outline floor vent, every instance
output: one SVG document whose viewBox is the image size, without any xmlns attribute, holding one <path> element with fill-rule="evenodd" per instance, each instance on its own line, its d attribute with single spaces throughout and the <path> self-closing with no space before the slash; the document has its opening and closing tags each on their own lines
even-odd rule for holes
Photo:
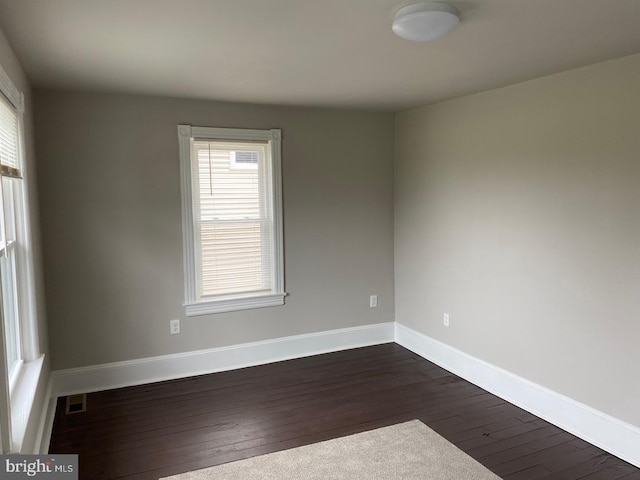
<svg viewBox="0 0 640 480">
<path fill-rule="evenodd" d="M 65 413 L 67 414 L 80 413 L 86 411 L 86 394 L 77 394 L 73 395 L 67 396 L 66 401 L 66 406 Z"/>
</svg>

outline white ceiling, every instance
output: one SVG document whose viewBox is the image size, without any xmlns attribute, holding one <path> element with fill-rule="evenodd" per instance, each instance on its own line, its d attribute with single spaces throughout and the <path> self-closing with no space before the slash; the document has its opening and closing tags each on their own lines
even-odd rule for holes
<svg viewBox="0 0 640 480">
<path fill-rule="evenodd" d="M 450 0 L 461 12 L 461 26 L 450 35 L 431 43 L 414 43 L 395 37 L 390 28 L 395 11 L 413 0 L 0 0 L 0 28 L 8 39 L 35 87 L 115 91 L 270 104 L 352 107 L 397 110 L 482 91 L 613 58 L 640 52 L 640 0 Z"/>
</svg>

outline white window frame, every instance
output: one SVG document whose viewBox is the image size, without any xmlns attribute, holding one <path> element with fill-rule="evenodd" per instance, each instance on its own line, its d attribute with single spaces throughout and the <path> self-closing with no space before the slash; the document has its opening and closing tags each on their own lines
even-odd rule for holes
<svg viewBox="0 0 640 480">
<path fill-rule="evenodd" d="M 19 324 L 20 358 L 19 363 L 10 376 L 6 364 L 4 350 L 4 326 L 0 325 L 0 340 L 2 347 L 0 362 L 0 447 L 3 452 L 17 452 L 21 450 L 43 365 L 44 357 L 40 351 L 38 330 L 35 280 L 29 202 L 29 174 L 25 156 L 24 121 L 24 96 L 15 86 L 2 67 L 0 67 L 0 92 L 16 110 L 18 125 L 18 150 L 19 168 L 22 179 L 17 181 L 13 189 L 14 196 L 16 240 L 15 251 L 16 288 L 17 292 L 17 313 Z"/>
<path fill-rule="evenodd" d="M 277 129 L 264 130 L 260 129 L 242 129 L 202 127 L 187 125 L 178 125 L 178 130 L 182 199 L 183 251 L 185 287 L 184 288 L 186 315 L 193 316 L 283 305 L 286 294 L 284 288 L 284 265 L 283 242 L 281 164 L 281 131 Z M 273 288 L 269 294 L 246 294 L 222 296 L 215 299 L 198 300 L 196 274 L 195 243 L 192 191 L 192 146 L 194 139 L 205 140 L 266 141 L 270 144 L 273 215 Z"/>
</svg>

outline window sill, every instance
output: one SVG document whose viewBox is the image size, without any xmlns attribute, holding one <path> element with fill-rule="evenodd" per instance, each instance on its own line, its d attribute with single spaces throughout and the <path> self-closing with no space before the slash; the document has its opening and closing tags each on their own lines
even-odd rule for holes
<svg viewBox="0 0 640 480">
<path fill-rule="evenodd" d="M 42 371 L 44 359 L 44 355 L 41 356 L 35 360 L 23 363 L 14 387 L 11 394 L 11 452 L 17 453 L 21 450 L 35 398 L 36 392 Z"/>
<path fill-rule="evenodd" d="M 185 304 L 187 317 L 210 314 L 230 312 L 244 310 L 283 305 L 286 293 L 264 295 L 237 297 L 205 301 L 189 304 Z"/>
</svg>

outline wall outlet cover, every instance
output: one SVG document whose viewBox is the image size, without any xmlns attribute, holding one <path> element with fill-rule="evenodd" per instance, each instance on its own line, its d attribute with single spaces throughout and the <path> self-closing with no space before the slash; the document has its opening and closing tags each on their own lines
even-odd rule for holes
<svg viewBox="0 0 640 480">
<path fill-rule="evenodd" d="M 170 334 L 172 335 L 176 334 L 180 334 L 180 322 L 179 318 L 174 320 L 170 320 Z"/>
</svg>

